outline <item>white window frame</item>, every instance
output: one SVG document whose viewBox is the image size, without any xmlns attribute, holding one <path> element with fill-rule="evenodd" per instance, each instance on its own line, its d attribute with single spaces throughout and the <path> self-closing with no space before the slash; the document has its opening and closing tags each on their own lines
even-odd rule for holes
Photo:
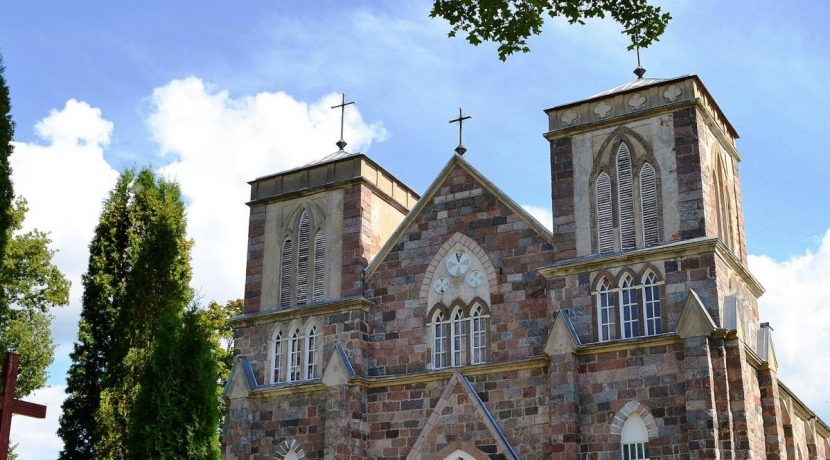
<svg viewBox="0 0 830 460">
<path fill-rule="evenodd" d="M 657 277 L 653 272 L 649 271 L 643 278 L 642 283 L 642 299 L 643 307 L 644 329 L 643 334 L 646 336 L 658 335 L 662 333 L 662 315 L 660 293 L 660 284 Z"/>
<path fill-rule="evenodd" d="M 458 306 L 451 315 L 450 328 L 451 337 L 450 338 L 450 367 L 457 367 L 466 364 L 466 353 L 468 321 L 464 314 L 463 310 Z"/>
<path fill-rule="evenodd" d="M 282 332 L 278 330 L 274 336 L 272 343 L 271 350 L 271 383 L 276 383 L 280 382 L 283 366 L 285 340 L 282 336 Z"/>
<path fill-rule="evenodd" d="M 619 313 L 620 335 L 621 339 L 626 339 L 640 336 L 639 325 L 639 314 L 638 316 L 639 307 L 637 297 L 637 289 L 633 278 L 627 274 L 622 278 L 619 288 Z"/>
<path fill-rule="evenodd" d="M 482 364 L 486 362 L 486 317 L 483 313 L 483 307 L 479 304 L 475 304 L 471 310 L 470 321 L 470 354 L 471 364 Z"/>
<path fill-rule="evenodd" d="M 304 374 L 304 379 L 309 380 L 316 378 L 318 365 L 318 359 L 319 340 L 320 336 L 318 331 L 316 325 L 312 325 L 309 329 L 305 337 L 305 365 L 303 366 Z"/>
<path fill-rule="evenodd" d="M 598 287 L 597 294 L 597 328 L 599 342 L 606 342 L 613 339 L 614 323 L 613 317 L 615 308 L 613 291 L 610 287 L 610 285 L 606 279 L 602 279 Z M 606 314 L 607 321 L 603 323 L 602 316 L 604 311 Z"/>
<path fill-rule="evenodd" d="M 432 328 L 433 349 L 432 350 L 433 357 L 432 362 L 433 368 L 438 369 L 448 367 L 448 355 L 447 344 L 448 338 L 447 329 L 450 322 L 444 320 L 443 314 L 440 312 L 436 312 L 433 317 Z"/>
<path fill-rule="evenodd" d="M 299 328 L 296 328 L 289 342 L 289 349 L 286 380 L 290 382 L 300 381 L 302 378 L 302 366 L 303 368 L 302 351 L 303 335 Z"/>
</svg>

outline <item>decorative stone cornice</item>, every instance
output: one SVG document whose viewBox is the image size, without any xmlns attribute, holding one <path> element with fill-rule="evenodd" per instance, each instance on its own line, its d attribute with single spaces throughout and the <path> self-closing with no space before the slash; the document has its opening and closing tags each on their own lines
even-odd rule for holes
<svg viewBox="0 0 830 460">
<path fill-rule="evenodd" d="M 360 310 L 368 312 L 370 308 L 374 306 L 374 303 L 362 297 L 351 297 L 337 300 L 284 308 L 278 308 L 255 312 L 242 314 L 229 319 L 228 322 L 234 327 L 239 327 L 250 326 L 277 321 L 281 321 L 318 315 L 344 312 L 355 310 Z"/>
<path fill-rule="evenodd" d="M 713 253 L 730 267 L 747 285 L 750 290 L 757 298 L 764 294 L 764 289 L 759 282 L 742 263 L 718 238 L 706 237 L 701 237 L 693 239 L 667 243 L 653 247 L 606 254 L 595 254 L 556 262 L 551 265 L 539 268 L 538 272 L 547 279 L 551 279 L 613 267 L 642 263 Z"/>
</svg>

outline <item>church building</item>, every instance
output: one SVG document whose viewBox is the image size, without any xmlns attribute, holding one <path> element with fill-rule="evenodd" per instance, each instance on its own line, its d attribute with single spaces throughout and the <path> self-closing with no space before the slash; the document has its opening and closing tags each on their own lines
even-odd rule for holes
<svg viewBox="0 0 830 460">
<path fill-rule="evenodd" d="M 244 313 L 232 319 L 237 354 L 225 394 L 228 402 L 222 449 L 225 459 L 408 459 L 462 460 L 623 459 L 830 459 L 830 428 L 778 379 L 772 327 L 760 319 L 757 300 L 765 290 L 748 269 L 736 132 L 697 75 L 669 79 L 641 78 L 586 99 L 547 109 L 552 187 L 553 232 L 538 222 L 465 159 L 461 145 L 421 196 L 365 154 L 339 151 L 309 165 L 252 180 Z"/>
</svg>

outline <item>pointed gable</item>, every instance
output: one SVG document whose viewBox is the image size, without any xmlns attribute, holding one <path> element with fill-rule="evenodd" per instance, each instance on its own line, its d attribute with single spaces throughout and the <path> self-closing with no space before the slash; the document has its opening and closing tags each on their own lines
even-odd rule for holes
<svg viewBox="0 0 830 460">
<path fill-rule="evenodd" d="M 375 337 L 370 346 L 374 368 L 369 370 L 379 375 L 422 371 L 444 365 L 431 353 L 437 344 L 428 340 L 432 333 L 427 313 L 436 306 L 462 310 L 467 314 L 478 304 L 486 311 L 488 332 L 486 356 L 477 355 L 476 363 L 528 358 L 542 354 L 551 318 L 546 300 L 544 281 L 535 270 L 552 259 L 553 250 L 551 233 L 461 157 L 456 155 L 448 163 L 367 268 L 366 277 L 366 295 L 376 306 L 372 312 Z M 451 256 L 461 251 L 469 258 L 462 270 L 450 274 Z M 459 361 L 468 364 L 472 361 L 468 354 Z M 442 291 L 441 285 L 448 286 L 449 292 Z M 496 336 L 496 331 L 511 331 Z"/>
</svg>

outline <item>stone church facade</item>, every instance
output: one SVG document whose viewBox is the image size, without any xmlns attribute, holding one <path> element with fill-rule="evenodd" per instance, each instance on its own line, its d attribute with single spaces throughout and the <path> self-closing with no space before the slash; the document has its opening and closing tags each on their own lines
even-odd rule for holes
<svg viewBox="0 0 830 460">
<path fill-rule="evenodd" d="M 701 81 L 693 76 L 670 79 L 639 79 L 584 100 L 546 110 L 551 158 L 553 232 L 546 229 L 459 155 L 454 155 L 421 197 L 365 155 L 340 152 L 301 168 L 252 180 L 244 314 L 232 319 L 238 353 L 226 391 L 228 410 L 222 448 L 226 459 L 682 459 L 830 459 L 830 428 L 777 379 L 771 327 L 759 318 L 757 299 L 764 289 L 748 270 L 735 131 Z"/>
</svg>

